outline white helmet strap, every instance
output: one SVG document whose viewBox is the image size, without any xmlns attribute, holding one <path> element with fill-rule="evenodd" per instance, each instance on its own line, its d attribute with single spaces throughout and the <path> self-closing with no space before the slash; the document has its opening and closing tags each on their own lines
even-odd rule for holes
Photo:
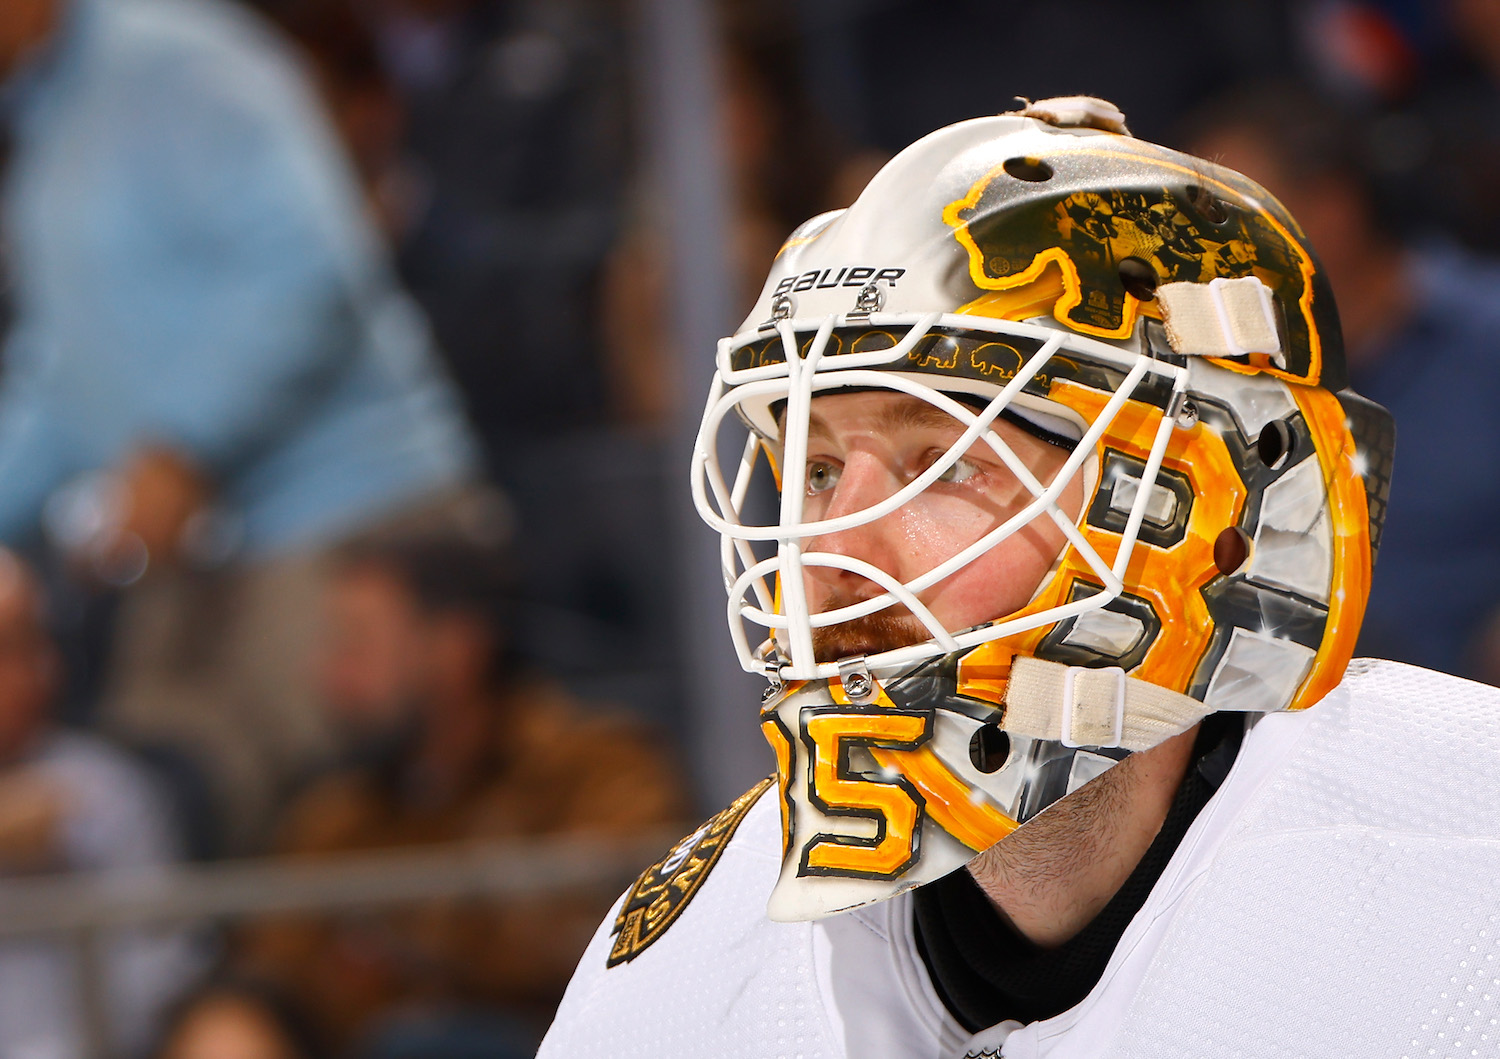
<svg viewBox="0 0 1500 1059">
<path fill-rule="evenodd" d="M 1201 701 L 1129 676 L 1121 668 L 1079 668 L 1028 656 L 1018 656 L 1013 662 L 1005 699 L 1004 729 L 1011 734 L 1058 741 L 1067 746 L 1117 747 L 1132 751 L 1146 750 L 1188 729 L 1215 710 Z"/>
</svg>

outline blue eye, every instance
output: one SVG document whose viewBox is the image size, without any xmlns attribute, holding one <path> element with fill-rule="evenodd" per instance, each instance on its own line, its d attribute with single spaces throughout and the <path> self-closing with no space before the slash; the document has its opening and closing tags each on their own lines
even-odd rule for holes
<svg viewBox="0 0 1500 1059">
<path fill-rule="evenodd" d="M 832 489 L 836 484 L 840 475 L 840 470 L 835 464 L 819 461 L 815 461 L 808 464 L 806 475 L 806 489 L 808 493 L 820 493 Z"/>
</svg>

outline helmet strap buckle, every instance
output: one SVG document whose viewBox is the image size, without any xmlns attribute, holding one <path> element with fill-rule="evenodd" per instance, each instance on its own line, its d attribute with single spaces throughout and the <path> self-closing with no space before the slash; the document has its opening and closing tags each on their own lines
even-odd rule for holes
<svg viewBox="0 0 1500 1059">
<path fill-rule="evenodd" d="M 1060 741 L 1067 748 L 1077 748 L 1085 745 L 1120 746 L 1124 735 L 1126 700 L 1126 672 L 1121 667 L 1108 667 L 1097 669 L 1069 666 L 1064 670 L 1062 685 L 1062 707 Z M 1110 677 L 1114 677 L 1114 720 L 1112 738 L 1108 745 L 1095 741 L 1085 744 L 1074 740 L 1074 716 L 1080 693 L 1086 690 L 1081 686 L 1086 682 L 1095 685 L 1087 690 L 1091 701 L 1098 705 L 1107 693 L 1100 685 Z"/>
</svg>

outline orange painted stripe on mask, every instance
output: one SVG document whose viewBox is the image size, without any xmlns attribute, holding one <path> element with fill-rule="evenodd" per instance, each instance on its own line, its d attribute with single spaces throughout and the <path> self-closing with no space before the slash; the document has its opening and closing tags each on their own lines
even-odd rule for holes
<svg viewBox="0 0 1500 1059">
<path fill-rule="evenodd" d="M 1019 823 L 990 804 L 971 801 L 969 788 L 956 777 L 929 748 L 924 747 L 911 751 L 897 751 L 873 747 L 871 753 L 882 767 L 900 771 L 926 799 L 926 810 L 933 820 L 956 839 L 976 852 L 985 850 L 1016 829 Z"/>
<path fill-rule="evenodd" d="M 1372 569 L 1367 501 L 1363 483 L 1355 466 L 1357 451 L 1345 423 L 1346 415 L 1335 394 L 1320 387 L 1289 387 L 1312 435 L 1329 499 L 1329 509 L 1333 525 L 1332 579 L 1326 630 L 1311 670 L 1288 707 L 1296 711 L 1313 705 L 1338 684 L 1353 654 L 1369 592 Z"/>
</svg>

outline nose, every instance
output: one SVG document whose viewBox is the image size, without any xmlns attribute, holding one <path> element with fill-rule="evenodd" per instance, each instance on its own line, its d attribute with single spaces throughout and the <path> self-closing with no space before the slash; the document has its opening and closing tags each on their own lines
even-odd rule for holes
<svg viewBox="0 0 1500 1059">
<path fill-rule="evenodd" d="M 804 545 L 804 553 L 825 552 L 862 560 L 899 579 L 903 579 L 899 509 L 871 521 L 838 531 L 808 538 Z M 826 504 L 816 516 L 822 521 L 862 512 L 887 499 L 899 490 L 904 483 L 885 462 L 872 454 L 856 453 L 849 456 Z M 821 589 L 823 594 L 850 602 L 879 594 L 883 589 L 862 575 L 829 566 L 809 566 L 805 568 L 810 584 Z"/>
</svg>

